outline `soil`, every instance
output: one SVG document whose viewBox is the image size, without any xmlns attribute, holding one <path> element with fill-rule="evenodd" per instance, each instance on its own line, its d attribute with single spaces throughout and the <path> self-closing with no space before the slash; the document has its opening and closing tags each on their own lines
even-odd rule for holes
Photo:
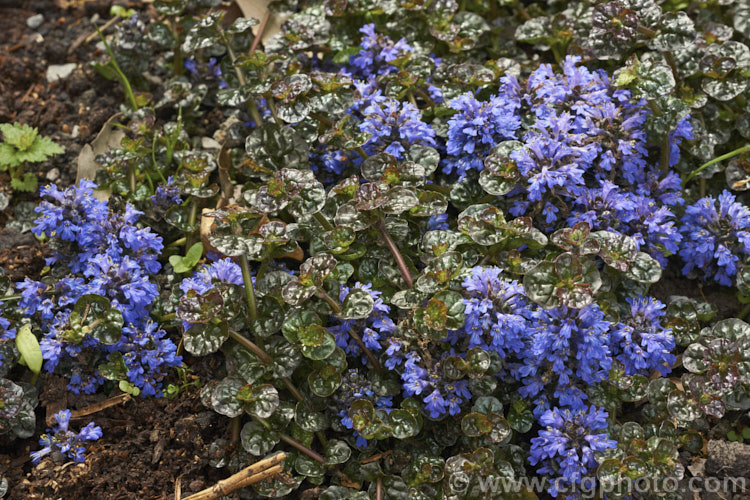
<svg viewBox="0 0 750 500">
<path fill-rule="evenodd" d="M 183 392 L 175 399 L 134 399 L 81 418 L 72 420 L 70 426 L 74 429 L 93 421 L 102 428 L 103 437 L 88 446 L 84 464 L 59 463 L 52 457 L 46 457 L 36 467 L 31 463 L 29 453 L 39 448 L 33 439 L 16 443 L 13 450 L 0 446 L 0 472 L 6 476 L 11 485 L 9 499 L 37 500 L 57 498 L 116 499 L 134 498 L 145 499 L 174 498 L 175 483 L 179 480 L 182 493 L 186 496 L 207 487 L 222 478 L 221 473 L 209 465 L 209 444 L 221 436 L 227 426 L 218 414 L 205 408 L 200 402 L 197 388 Z M 55 395 L 43 394 L 41 406 L 46 404 L 48 415 L 51 409 L 63 406 L 73 409 L 90 406 L 106 399 L 104 395 L 76 397 L 68 394 L 66 404 L 60 406 L 60 399 L 65 397 L 64 382 L 60 381 L 63 388 Z M 61 386 L 45 380 L 45 386 Z"/>
<path fill-rule="evenodd" d="M 0 473 L 10 484 L 9 499 L 124 499 L 129 498 L 150 499 L 173 498 L 178 480 L 184 497 L 207 487 L 227 475 L 209 465 L 209 444 L 228 432 L 228 420 L 205 408 L 199 400 L 198 389 L 191 387 L 174 399 L 134 399 L 71 422 L 72 427 L 82 426 L 91 421 L 102 427 L 103 437 L 89 446 L 85 464 L 59 463 L 49 456 L 33 467 L 29 453 L 40 448 L 35 439 L 0 442 Z M 42 184 L 53 182 L 68 186 L 75 181 L 78 155 L 83 145 L 91 142 L 109 117 L 116 113 L 123 99 L 119 86 L 97 75 L 87 64 L 101 56 L 95 42 L 81 43 L 84 38 L 94 32 L 91 22 L 92 16 L 98 16 L 100 25 L 107 18 L 112 3 L 128 6 L 134 2 L 94 0 L 0 0 L 0 123 L 21 122 L 38 128 L 41 135 L 53 138 L 66 152 L 33 167 Z M 37 278 L 44 265 L 45 248 L 31 234 L 7 225 L 14 217 L 14 207 L 35 196 L 15 192 L 9 207 L 0 213 L 0 266 L 13 281 L 26 277 Z M 67 392 L 61 378 L 44 375 L 37 387 L 45 387 L 37 412 L 37 436 L 49 427 L 48 417 L 60 409 L 88 408 L 107 399 L 107 395 L 77 397 Z M 76 63 L 77 67 L 68 78 L 52 83 L 47 83 L 46 72 L 50 64 Z M 44 22 L 35 30 L 28 27 L 25 20 L 38 13 L 44 14 Z M 0 171 L 0 190 L 10 193 L 8 175 Z M 198 369 L 208 379 L 209 368 Z"/>
</svg>

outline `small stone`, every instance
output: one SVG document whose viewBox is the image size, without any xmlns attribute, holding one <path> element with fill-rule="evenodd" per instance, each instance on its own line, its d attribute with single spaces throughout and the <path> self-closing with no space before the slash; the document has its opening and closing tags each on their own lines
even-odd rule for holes
<svg viewBox="0 0 750 500">
<path fill-rule="evenodd" d="M 46 78 L 49 83 L 64 79 L 71 75 L 75 69 L 77 65 L 74 63 L 66 63 L 68 64 L 56 65 L 50 65 L 47 69 Z"/>
<path fill-rule="evenodd" d="M 196 492 L 202 490 L 205 484 L 205 481 L 198 479 L 191 481 L 188 486 L 188 487 L 191 492 Z"/>
<path fill-rule="evenodd" d="M 80 133 L 80 129 L 79 125 L 74 125 L 74 126 L 71 133 L 71 138 L 75 138 L 79 137 Z"/>
<path fill-rule="evenodd" d="M 221 148 L 221 144 L 215 140 L 209 137 L 202 137 L 201 142 L 202 148 L 208 150 L 218 150 Z"/>
<path fill-rule="evenodd" d="M 50 182 L 54 182 L 60 178 L 60 170 L 56 167 L 55 167 L 51 169 L 45 174 L 46 179 L 50 181 Z"/>
<path fill-rule="evenodd" d="M 41 14 L 37 14 L 35 15 L 30 17 L 26 19 L 26 23 L 29 28 L 32 29 L 36 29 L 43 24 L 44 20 L 44 16 Z"/>
</svg>

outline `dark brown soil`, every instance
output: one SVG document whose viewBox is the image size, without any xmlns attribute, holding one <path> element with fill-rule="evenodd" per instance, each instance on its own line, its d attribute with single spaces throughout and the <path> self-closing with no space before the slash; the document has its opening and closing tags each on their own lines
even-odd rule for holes
<svg viewBox="0 0 750 500">
<path fill-rule="evenodd" d="M 134 399 L 72 422 L 71 427 L 77 428 L 91 421 L 102 427 L 104 437 L 90 445 L 85 464 L 59 463 L 47 457 L 36 467 L 31 463 L 29 452 L 39 449 L 36 438 L 8 443 L 0 440 L 0 474 L 10 482 L 10 499 L 150 499 L 173 498 L 178 479 L 184 496 L 209 486 L 227 474 L 209 466 L 209 444 L 227 432 L 229 421 L 208 410 L 200 403 L 195 387 L 172 399 Z M 42 184 L 48 183 L 50 170 L 56 169 L 55 182 L 68 186 L 75 180 L 78 154 L 83 145 L 92 141 L 106 120 L 117 111 L 122 98 L 120 88 L 99 76 L 86 64 L 100 57 L 95 41 L 70 49 L 93 31 L 90 19 L 96 14 L 106 21 L 111 4 L 130 5 L 138 2 L 92 0 L 0 0 L 0 123 L 19 121 L 38 128 L 41 134 L 50 137 L 64 147 L 65 152 L 34 168 Z M 37 279 L 44 264 L 44 247 L 28 232 L 23 233 L 5 224 L 13 218 L 13 209 L 20 201 L 35 201 L 35 194 L 15 193 L 8 209 L 0 213 L 0 266 L 12 280 L 21 280 L 26 275 Z M 62 379 L 44 375 L 37 386 L 44 389 L 37 412 L 37 436 L 49 426 L 44 419 L 62 408 L 79 409 L 104 401 L 108 395 L 76 397 L 66 391 Z M 49 84 L 46 79 L 47 66 L 71 62 L 79 65 L 68 79 Z M 44 14 L 44 23 L 34 31 L 27 26 L 26 19 L 38 13 Z M 9 192 L 9 177 L 0 172 L 0 190 Z"/>
</svg>

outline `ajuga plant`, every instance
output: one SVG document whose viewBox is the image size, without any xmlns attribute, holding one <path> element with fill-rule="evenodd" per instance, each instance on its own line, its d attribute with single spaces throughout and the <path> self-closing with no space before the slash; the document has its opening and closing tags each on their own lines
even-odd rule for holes
<svg viewBox="0 0 750 500">
<path fill-rule="evenodd" d="M 49 257 L 46 275 L 23 281 L 5 299 L 1 353 L 14 363 L 21 357 L 10 344 L 24 323 L 38 336 L 46 370 L 67 376 L 72 391 L 123 390 L 161 396 L 172 368 L 207 356 L 219 369 L 205 375 L 200 393 L 203 404 L 225 417 L 231 439 L 212 443 L 213 463 L 234 472 L 277 449 L 287 451 L 283 474 L 252 485 L 246 496 L 283 497 L 305 489 L 332 498 L 628 498 L 637 482 L 645 498 L 684 498 L 674 487 L 693 458 L 702 457 L 713 426 L 750 409 L 745 317 L 750 294 L 747 237 L 750 139 L 749 72 L 750 11 L 739 2 L 547 2 L 274 2 L 270 6 L 285 19 L 273 34 L 268 20 L 229 17 L 216 0 L 154 1 L 153 10 L 124 21 L 109 42 L 108 55 L 134 88 L 122 108 L 122 145 L 99 156 L 95 183 L 45 188 L 34 233 L 48 240 Z M 26 390 L 9 379 L 6 391 Z"/>
</svg>

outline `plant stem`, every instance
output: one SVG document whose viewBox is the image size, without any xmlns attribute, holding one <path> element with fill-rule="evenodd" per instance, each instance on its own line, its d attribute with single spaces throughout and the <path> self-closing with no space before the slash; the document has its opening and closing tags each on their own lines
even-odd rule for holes
<svg viewBox="0 0 750 500">
<path fill-rule="evenodd" d="M 406 263 L 398 247 L 386 229 L 384 221 L 381 219 L 376 225 L 376 226 L 393 256 L 401 273 L 403 278 L 406 282 L 408 288 L 412 288 L 413 284 L 413 279 Z"/>
<path fill-rule="evenodd" d="M 360 348 L 364 352 L 368 359 L 373 365 L 377 373 L 381 376 L 383 375 L 383 370 L 379 363 L 371 351 L 367 347 L 362 340 L 358 333 L 357 333 L 351 328 L 348 333 L 357 344 Z"/>
<path fill-rule="evenodd" d="M 359 146 L 355 148 L 355 150 L 362 158 L 364 160 L 368 158 L 369 158 L 369 156 L 364 150 L 361 146 Z"/>
<path fill-rule="evenodd" d="M 325 290 L 318 288 L 317 296 L 325 301 L 333 310 L 335 315 L 339 315 L 342 311 L 341 307 L 336 300 L 335 300 L 326 293 Z"/>
<path fill-rule="evenodd" d="M 126 96 L 130 102 L 131 106 L 134 110 L 138 110 L 139 108 L 130 83 L 117 62 L 115 56 L 101 31 L 96 27 L 97 34 L 103 43 L 112 63 L 113 68 L 117 74 L 120 81 L 124 88 Z"/>
<path fill-rule="evenodd" d="M 239 257 L 245 288 L 245 293 L 251 321 L 255 321 L 258 315 L 256 301 L 250 270 L 249 262 L 246 255 L 243 255 Z"/>
<path fill-rule="evenodd" d="M 22 299 L 22 295 L 18 294 L 14 295 L 12 295 L 0 297 L 0 302 L 13 301 L 19 300 Z"/>
<path fill-rule="evenodd" d="M 182 237 L 172 242 L 167 245 L 168 248 L 172 247 L 181 246 L 185 244 L 186 242 L 186 237 Z"/>
<path fill-rule="evenodd" d="M 221 30 L 221 36 L 225 46 L 227 48 L 227 52 L 238 80 L 241 86 L 245 86 L 247 82 L 241 68 L 237 66 L 235 54 L 227 38 L 225 33 Z M 248 98 L 247 104 L 249 112 L 253 121 L 255 122 L 256 127 L 260 126 L 263 122 L 255 102 L 252 98 Z"/>
<path fill-rule="evenodd" d="M 236 417 L 232 418 L 231 425 L 231 438 L 230 443 L 234 445 L 240 442 L 241 422 L 241 416 Z"/>
<path fill-rule="evenodd" d="M 189 215 L 188 222 L 188 226 L 192 228 L 195 224 L 197 219 L 198 210 L 198 206 L 197 202 L 194 198 L 191 202 Z M 191 231 L 191 233 L 187 234 L 185 240 L 185 252 L 192 245 L 193 241 L 193 235 L 194 231 Z"/>
<path fill-rule="evenodd" d="M 334 229 L 334 227 L 328 220 L 321 212 L 314 212 L 313 216 L 323 227 L 325 230 L 329 231 Z"/>
<path fill-rule="evenodd" d="M 325 463 L 325 459 L 320 455 L 314 451 L 285 434 L 280 433 L 280 439 L 286 443 L 312 458 L 320 463 Z M 267 430 L 271 430 L 271 426 L 265 419 L 255 416 L 251 417 L 264 426 Z"/>
<path fill-rule="evenodd" d="M 260 347 L 256 344 L 239 333 L 235 331 L 230 329 L 229 332 L 229 336 L 234 340 L 254 354 L 265 364 L 270 365 L 274 360 Z"/>
<path fill-rule="evenodd" d="M 326 463 L 325 462 L 325 458 L 296 440 L 285 434 L 280 434 L 280 439 L 291 446 L 295 448 L 304 454 L 317 461 L 322 464 Z"/>
<path fill-rule="evenodd" d="M 269 94 L 266 98 L 266 102 L 274 120 L 277 125 L 283 125 L 283 121 L 279 118 L 276 106 L 275 99 Z"/>
<path fill-rule="evenodd" d="M 685 187 L 689 181 L 697 175 L 702 171 L 710 166 L 748 151 L 750 151 L 750 144 L 748 144 L 711 160 L 690 173 L 683 183 L 683 187 Z"/>
</svg>

